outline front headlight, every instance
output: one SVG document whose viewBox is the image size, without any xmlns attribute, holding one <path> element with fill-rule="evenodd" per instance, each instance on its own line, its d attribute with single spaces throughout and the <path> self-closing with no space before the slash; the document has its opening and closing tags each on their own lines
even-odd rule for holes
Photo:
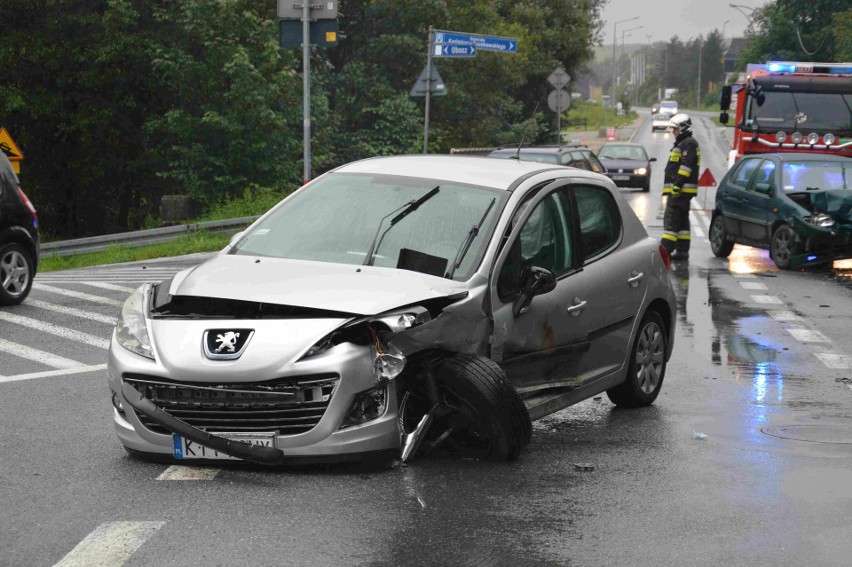
<svg viewBox="0 0 852 567">
<path fill-rule="evenodd" d="M 810 223 L 818 227 L 823 228 L 829 228 L 834 226 L 835 222 L 830 216 L 824 213 L 819 213 L 805 219 Z"/>
<path fill-rule="evenodd" d="M 648 170 L 644 167 L 633 170 L 635 171 L 633 172 L 638 175 L 646 175 Z"/>
<path fill-rule="evenodd" d="M 143 284 L 128 297 L 123 306 L 116 327 L 116 339 L 121 346 L 135 353 L 154 360 L 153 350 L 147 328 L 145 313 L 145 306 L 151 284 Z"/>
</svg>

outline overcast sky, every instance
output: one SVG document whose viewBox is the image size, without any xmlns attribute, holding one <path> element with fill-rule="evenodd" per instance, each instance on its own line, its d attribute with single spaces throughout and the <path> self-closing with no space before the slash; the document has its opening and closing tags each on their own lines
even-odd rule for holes
<svg viewBox="0 0 852 567">
<path fill-rule="evenodd" d="M 619 23 L 616 32 L 618 42 L 622 42 L 622 32 L 640 26 L 644 27 L 626 33 L 624 37 L 625 43 L 647 43 L 649 33 L 651 42 L 670 40 L 672 36 L 677 35 L 684 40 L 709 33 L 714 29 L 724 30 L 726 38 L 741 37 L 749 23 L 743 13 L 751 14 L 748 8 L 741 8 L 742 12 L 728 5 L 732 3 L 751 8 L 757 8 L 769 3 L 769 0 L 738 0 L 730 2 L 726 0 L 608 0 L 602 13 L 604 24 L 604 44 L 612 45 L 613 23 L 637 16 L 637 20 Z"/>
</svg>

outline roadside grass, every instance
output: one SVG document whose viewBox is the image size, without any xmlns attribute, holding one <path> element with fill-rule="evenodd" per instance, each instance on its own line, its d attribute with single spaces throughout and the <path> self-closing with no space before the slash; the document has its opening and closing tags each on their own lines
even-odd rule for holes
<svg viewBox="0 0 852 567">
<path fill-rule="evenodd" d="M 563 114 L 563 131 L 572 131 L 595 130 L 605 127 L 621 127 L 631 123 L 635 120 L 636 115 L 631 113 L 621 116 L 616 116 L 616 112 L 612 109 L 604 108 L 601 105 L 581 100 L 577 100 L 572 102 L 571 108 Z"/>
<path fill-rule="evenodd" d="M 226 246 L 230 240 L 230 235 L 205 231 L 197 231 L 165 243 L 154 245 L 138 247 L 113 246 L 104 251 L 77 255 L 67 256 L 44 257 L 40 259 L 38 269 L 39 273 L 61 270 L 144 260 L 163 257 L 177 256 L 201 252 L 214 252 L 220 250 Z"/>
<path fill-rule="evenodd" d="M 201 230 L 189 233 L 174 240 L 160 244 L 140 247 L 131 247 L 115 245 L 104 251 L 70 256 L 41 257 L 37 271 L 45 272 L 93 266 L 137 261 L 202 252 L 213 252 L 223 249 L 230 240 L 230 235 Z M 262 188 L 247 188 L 241 197 L 228 199 L 212 207 L 200 217 L 186 221 L 191 223 L 253 216 L 263 214 L 284 198 L 290 191 L 285 192 Z"/>
</svg>

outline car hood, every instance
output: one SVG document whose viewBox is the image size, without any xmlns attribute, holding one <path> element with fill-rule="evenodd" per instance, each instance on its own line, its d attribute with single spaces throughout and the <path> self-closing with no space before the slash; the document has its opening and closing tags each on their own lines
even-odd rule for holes
<svg viewBox="0 0 852 567">
<path fill-rule="evenodd" d="M 826 190 L 811 193 L 811 204 L 814 210 L 819 212 L 826 213 L 836 220 L 849 222 L 852 221 L 852 190 Z"/>
<path fill-rule="evenodd" d="M 170 293 L 176 295 L 230 299 L 317 309 L 357 315 L 374 315 L 399 307 L 430 299 L 446 297 L 466 292 L 469 288 L 464 283 L 408 270 L 252 256 L 221 254 L 195 267 L 178 274 L 171 284 Z"/>
<path fill-rule="evenodd" d="M 649 163 L 645 160 L 637 160 L 615 159 L 600 160 L 605 168 L 609 171 L 621 169 L 633 169 L 641 167 L 647 167 Z"/>
</svg>

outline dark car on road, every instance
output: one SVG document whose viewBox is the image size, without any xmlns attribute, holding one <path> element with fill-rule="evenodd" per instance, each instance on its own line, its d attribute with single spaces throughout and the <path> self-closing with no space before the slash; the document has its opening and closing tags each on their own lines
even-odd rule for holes
<svg viewBox="0 0 852 567">
<path fill-rule="evenodd" d="M 641 188 L 643 192 L 650 192 L 651 163 L 657 159 L 649 157 L 644 147 L 640 144 L 626 143 L 605 143 L 599 151 L 598 156 L 606 169 L 606 175 L 612 179 L 618 187 L 636 187 Z"/>
<path fill-rule="evenodd" d="M 828 263 L 834 260 L 852 258 L 852 188 L 850 182 L 852 159 L 845 156 L 795 153 L 748 155 L 740 159 L 719 184 L 710 229 L 711 249 L 717 257 L 729 257 L 735 244 L 742 244 L 769 250 L 774 263 L 781 269 Z"/>
<path fill-rule="evenodd" d="M 508 159 L 513 158 L 525 161 L 532 161 L 542 163 L 549 163 L 574 167 L 597 173 L 605 173 L 605 168 L 591 149 L 584 145 L 578 144 L 571 144 L 562 146 L 524 146 L 519 150 L 517 146 L 502 146 L 491 152 L 487 157 L 492 157 Z"/>
<path fill-rule="evenodd" d="M 0 305 L 15 305 L 21 303 L 29 294 L 37 268 L 39 253 L 39 241 L 38 222 L 35 208 L 21 189 L 18 178 L 7 156 L 0 151 Z"/>
</svg>

